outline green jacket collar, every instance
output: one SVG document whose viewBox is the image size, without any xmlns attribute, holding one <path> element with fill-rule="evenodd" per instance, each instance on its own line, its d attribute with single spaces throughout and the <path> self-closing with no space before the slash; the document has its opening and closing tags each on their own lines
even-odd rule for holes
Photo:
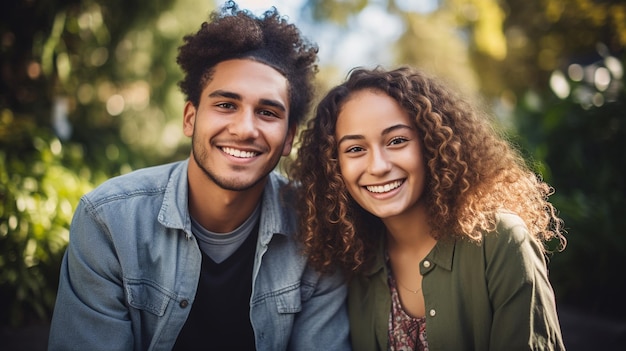
<svg viewBox="0 0 626 351">
<path fill-rule="evenodd" d="M 435 246 L 425 258 L 424 260 L 429 260 L 436 265 L 441 267 L 449 271 L 452 269 L 452 262 L 454 254 L 456 239 L 452 238 L 446 239 L 439 240 Z M 365 276 L 372 276 L 385 269 L 386 265 L 385 258 L 386 244 L 386 240 L 385 236 L 381 236 L 380 242 L 378 246 L 378 250 L 376 253 L 376 257 L 371 267 L 364 272 Z M 435 266 L 431 265 L 426 271 L 430 270 Z M 422 270 L 424 267 L 422 264 L 421 266 Z"/>
</svg>

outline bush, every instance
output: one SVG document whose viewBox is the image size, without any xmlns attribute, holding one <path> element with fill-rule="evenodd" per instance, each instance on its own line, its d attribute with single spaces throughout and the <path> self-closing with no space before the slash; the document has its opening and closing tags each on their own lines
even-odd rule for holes
<svg viewBox="0 0 626 351">
<path fill-rule="evenodd" d="M 68 165 L 80 166 L 82 154 L 78 146 L 64 146 L 59 140 L 24 117 L 14 118 L 10 110 L 3 110 L 0 119 L 0 219 L 0 310 L 0 324 L 20 325 L 36 320 L 47 320 L 54 305 L 60 262 L 68 240 L 68 230 L 74 209 L 81 195 L 93 187 L 89 180 L 91 176 L 86 169 L 77 171 L 70 169 Z"/>
</svg>

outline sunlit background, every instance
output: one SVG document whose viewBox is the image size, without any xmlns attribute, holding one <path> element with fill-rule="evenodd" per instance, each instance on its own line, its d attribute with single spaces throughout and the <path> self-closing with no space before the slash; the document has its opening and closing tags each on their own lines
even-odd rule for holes
<svg viewBox="0 0 626 351">
<path fill-rule="evenodd" d="M 494 116 L 494 122 L 522 152 L 535 171 L 556 188 L 552 197 L 567 225 L 568 249 L 550 256 L 550 272 L 559 304 L 565 310 L 602 318 L 626 334 L 626 302 L 622 297 L 622 267 L 626 267 L 626 178 L 621 168 L 626 161 L 626 96 L 624 82 L 626 35 L 626 1 L 565 0 L 239 0 L 239 6 L 260 14 L 272 6 L 301 28 L 304 35 L 319 45 L 318 92 L 342 81 L 350 69 L 356 66 L 382 66 L 413 65 L 435 74 L 477 101 Z M 195 32 L 221 0 L 17 0 L 3 2 L 0 9 L 0 278 L 0 326 L 22 326 L 47 322 L 54 302 L 60 259 L 68 240 L 70 220 L 79 197 L 108 178 L 147 166 L 183 159 L 189 154 L 189 140 L 182 134 L 183 97 L 176 84 L 183 77 L 174 60 L 183 35 Z"/>
</svg>

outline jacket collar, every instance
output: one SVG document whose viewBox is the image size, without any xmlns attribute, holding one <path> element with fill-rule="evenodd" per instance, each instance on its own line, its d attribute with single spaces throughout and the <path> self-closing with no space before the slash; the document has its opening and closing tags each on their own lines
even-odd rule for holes
<svg viewBox="0 0 626 351">
<path fill-rule="evenodd" d="M 262 199 L 262 210 L 259 229 L 260 244 L 267 245 L 275 234 L 289 236 L 295 234 L 297 222 L 294 209 L 294 192 L 287 187 L 287 179 L 275 172 L 271 172 L 268 177 Z"/>
<path fill-rule="evenodd" d="M 161 208 L 158 215 L 158 221 L 163 225 L 170 228 L 184 230 L 188 239 L 192 236 L 191 227 L 191 222 L 188 209 L 188 184 L 187 180 L 188 158 L 187 160 L 179 162 L 171 169 L 169 179 L 165 191 Z"/>
<path fill-rule="evenodd" d="M 449 271 L 452 269 L 452 262 L 454 254 L 454 250 L 456 245 L 456 239 L 452 238 L 440 239 L 435 246 L 423 260 L 429 260 L 436 265 L 441 267 Z M 383 234 L 381 235 L 375 260 L 371 267 L 363 273 L 367 276 L 371 276 L 374 275 L 380 271 L 386 269 L 385 255 L 386 245 L 386 240 Z"/>
<path fill-rule="evenodd" d="M 286 186 L 288 180 L 273 171 L 269 174 L 262 198 L 262 209 L 259 234 L 261 244 L 267 245 L 274 234 L 290 235 L 295 232 L 296 220 L 294 212 L 288 202 L 293 199 L 293 193 L 285 192 L 286 196 L 284 200 L 281 192 Z M 177 163 L 172 169 L 165 191 L 162 205 L 158 215 L 158 221 L 163 225 L 170 228 L 184 230 L 188 239 L 192 236 L 191 227 L 191 221 L 188 208 L 188 189 L 187 172 L 189 159 Z"/>
<path fill-rule="evenodd" d="M 439 239 L 436 245 L 426 257 L 425 260 L 427 259 L 431 261 L 436 265 L 445 269 L 451 272 L 452 266 L 452 262 L 457 239 L 453 238 L 446 238 L 442 239 Z"/>
</svg>

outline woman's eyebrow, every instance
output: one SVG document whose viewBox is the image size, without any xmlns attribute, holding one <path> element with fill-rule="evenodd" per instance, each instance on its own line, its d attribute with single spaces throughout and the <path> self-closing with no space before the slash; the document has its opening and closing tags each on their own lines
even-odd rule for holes
<svg viewBox="0 0 626 351">
<path fill-rule="evenodd" d="M 399 129 L 407 129 L 412 130 L 414 129 L 410 126 L 403 124 L 397 124 L 384 129 L 381 133 L 381 135 L 385 135 Z M 350 140 L 361 140 L 366 138 L 362 135 L 356 134 L 349 134 L 342 137 L 338 140 L 338 145 L 345 141 Z"/>
</svg>

